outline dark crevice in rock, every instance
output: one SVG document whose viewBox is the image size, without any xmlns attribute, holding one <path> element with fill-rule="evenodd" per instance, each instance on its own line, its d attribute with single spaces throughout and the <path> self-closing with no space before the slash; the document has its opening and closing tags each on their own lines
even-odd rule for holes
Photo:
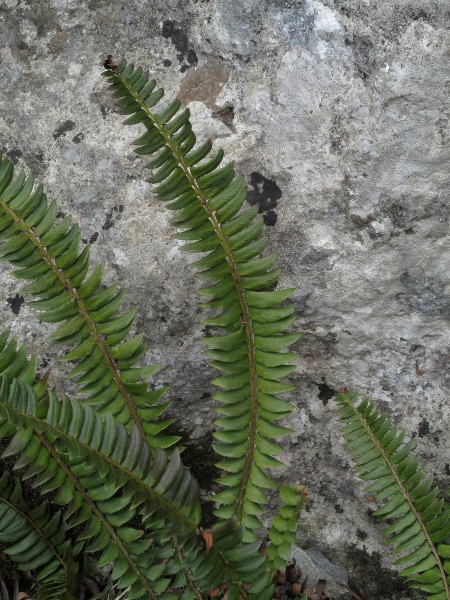
<svg viewBox="0 0 450 600">
<path fill-rule="evenodd" d="M 250 184 L 254 189 L 247 192 L 247 200 L 250 205 L 258 205 L 260 214 L 263 213 L 264 222 L 268 226 L 274 226 L 277 221 L 277 214 L 274 209 L 278 206 L 278 201 L 282 196 L 282 192 L 281 190 L 274 180 L 269 179 L 257 172 L 252 172 L 250 178 Z"/>
<path fill-rule="evenodd" d="M 7 298 L 7 302 L 10 306 L 12 311 L 15 315 L 18 315 L 22 306 L 24 302 L 24 297 L 17 294 L 16 293 L 15 297 L 11 297 Z"/>
<path fill-rule="evenodd" d="M 333 398 L 336 394 L 336 391 L 331 388 L 324 382 L 324 383 L 318 385 L 319 392 L 318 397 L 322 402 L 324 406 L 327 406 L 329 400 Z"/>
<path fill-rule="evenodd" d="M 72 120 L 67 120 L 57 128 L 53 134 L 53 136 L 55 140 L 64 135 L 69 131 L 73 130 L 75 128 L 75 124 Z"/>
</svg>

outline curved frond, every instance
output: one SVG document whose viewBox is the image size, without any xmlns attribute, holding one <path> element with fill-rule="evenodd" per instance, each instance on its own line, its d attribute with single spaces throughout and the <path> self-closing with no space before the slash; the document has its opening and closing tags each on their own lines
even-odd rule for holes
<svg viewBox="0 0 450 600">
<path fill-rule="evenodd" d="M 12 273 L 16 278 L 32 281 L 21 289 L 20 293 L 35 297 L 27 304 L 38 311 L 37 316 L 41 321 L 61 324 L 51 338 L 54 343 L 72 347 L 60 360 L 78 362 L 69 375 L 79 385 L 79 393 L 85 395 L 85 402 L 98 407 L 100 414 L 112 414 L 130 430 L 133 423 L 142 438 L 154 447 L 168 447 L 180 438 L 158 435 L 172 420 L 161 421 L 157 419 L 169 404 L 159 402 L 167 388 L 151 391 L 146 380 L 158 370 L 158 365 L 135 367 L 146 351 L 146 346 L 142 341 L 143 334 L 126 339 L 132 330 L 135 311 L 119 314 L 125 293 L 116 284 L 105 288 L 102 284 L 103 264 L 98 265 L 88 277 L 90 245 L 79 252 L 80 232 L 77 224 L 72 224 L 69 216 L 57 223 L 57 211 L 55 202 L 48 202 L 41 185 L 34 186 L 34 178 L 25 176 L 23 170 L 14 178 L 14 168 L 8 159 L 0 157 L 0 241 L 0 260 L 9 262 L 16 268 Z M 11 378 L 15 376 L 13 365 L 6 374 Z"/>
<path fill-rule="evenodd" d="M 67 507 L 68 528 L 83 524 L 83 529 L 77 538 L 87 544 L 86 551 L 102 551 L 98 566 L 114 561 L 113 580 L 119 580 L 119 588 L 131 586 L 129 598 L 139 598 L 145 591 L 151 599 L 168 588 L 171 574 L 166 572 L 166 559 L 171 558 L 176 562 L 177 546 L 186 558 L 185 568 L 205 563 L 203 538 L 197 530 L 200 519 L 198 484 L 181 462 L 179 453 L 176 449 L 169 460 L 163 450 L 159 448 L 153 461 L 149 445 L 142 440 L 135 429 L 128 435 L 124 427 L 110 416 L 103 420 L 97 412 L 73 398 L 63 397 L 61 401 L 50 391 L 47 398 L 38 402 L 31 388 L 16 380 L 10 385 L 5 376 L 0 393 L 0 418 L 11 420 L 17 430 L 3 456 L 18 454 L 20 467 L 31 463 L 24 476 L 38 475 L 33 485 L 46 489 L 50 480 L 54 490 L 54 478 L 60 477 L 56 502 Z M 259 546 L 241 544 L 242 530 L 239 536 L 234 536 L 225 550 L 215 542 L 209 552 L 214 558 L 215 571 L 197 574 L 193 568 L 193 580 L 209 587 L 212 583 L 242 580 L 234 571 L 252 563 Z M 254 599 L 253 586 L 259 592 L 261 582 L 260 573 L 250 569 L 243 581 L 253 585 L 243 598 Z M 134 517 L 142 522 L 142 531 L 127 525 Z M 36 432 L 42 448 L 36 446 L 32 431 Z M 233 549 L 239 558 L 234 559 Z"/>
<path fill-rule="evenodd" d="M 138 69 L 122 61 L 103 74 L 111 82 L 109 87 L 121 106 L 120 113 L 129 117 L 123 123 L 130 125 L 140 123 L 147 129 L 135 142 L 137 154 L 151 157 L 146 166 L 156 170 L 150 181 L 157 184 L 154 191 L 157 200 L 165 202 L 168 209 L 176 212 L 171 222 L 179 231 L 174 237 L 187 242 L 180 249 L 190 253 L 205 253 L 204 257 L 192 264 L 200 279 L 209 283 L 198 292 L 208 300 L 203 306 L 220 311 L 216 315 L 202 322 L 220 329 L 220 335 L 206 338 L 207 354 L 213 365 L 225 374 L 212 382 L 223 390 L 214 398 L 220 402 L 216 450 L 223 458 L 218 466 L 228 474 L 219 481 L 228 488 L 214 499 L 224 505 L 215 513 L 225 520 L 234 516 L 247 527 L 243 538 L 247 541 L 257 540 L 254 529 L 262 526 L 258 516 L 263 513 L 262 505 L 268 501 L 262 489 L 276 489 L 276 485 L 263 471 L 282 464 L 273 457 L 282 450 L 272 440 L 287 435 L 291 431 L 275 423 L 288 415 L 293 407 L 276 395 L 292 390 L 293 386 L 280 381 L 295 369 L 290 363 L 295 356 L 283 351 L 300 338 L 298 333 L 284 334 L 294 320 L 293 307 L 280 305 L 292 294 L 293 290 L 269 291 L 278 281 L 282 270 L 274 268 L 278 255 L 260 256 L 267 246 L 268 238 L 260 236 L 264 221 L 257 217 L 258 207 L 243 209 L 247 189 L 242 177 L 235 178 L 233 163 L 221 166 L 224 153 L 220 150 L 212 157 L 212 145 L 209 140 L 195 149 L 196 139 L 190 123 L 188 109 L 181 111 L 178 99 L 160 109 L 152 109 L 163 97 L 163 90 L 153 91 L 157 83 Z"/>
<path fill-rule="evenodd" d="M 405 434 L 397 430 L 388 416 L 376 410 L 375 404 L 366 399 L 357 404 L 358 395 L 350 392 L 337 395 L 337 402 L 341 407 L 338 414 L 344 426 L 341 431 L 346 439 L 358 477 L 364 481 L 373 481 L 365 491 L 375 496 L 383 505 L 373 514 L 381 520 L 391 520 L 391 524 L 383 532 L 386 542 L 395 546 L 393 553 L 403 555 L 393 563 L 404 567 L 400 574 L 408 577 L 410 585 L 427 593 L 429 600 L 447 600 L 450 596 L 450 510 L 444 506 L 444 499 L 438 499 L 438 488 L 432 487 L 433 481 L 431 477 L 427 478 L 416 457 L 412 453 L 413 441 L 404 442 Z"/>
</svg>

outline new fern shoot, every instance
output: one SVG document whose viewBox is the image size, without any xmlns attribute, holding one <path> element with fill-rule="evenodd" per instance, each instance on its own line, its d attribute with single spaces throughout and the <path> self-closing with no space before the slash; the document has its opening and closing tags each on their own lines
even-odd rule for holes
<svg viewBox="0 0 450 600">
<path fill-rule="evenodd" d="M 14 177 L 12 164 L 4 157 L 0 162 L 0 259 L 13 265 L 12 275 L 26 283 L 21 289 L 39 320 L 59 324 L 50 340 L 61 347 L 61 360 L 72 363 L 67 377 L 77 385 L 74 395 L 58 397 L 48 386 L 47 377 L 37 378 L 37 360 L 5 332 L 0 337 L 0 436 L 5 447 L 1 458 L 14 466 L 0 476 L 0 550 L 24 572 L 32 571 L 39 599 L 76 599 L 88 553 L 99 567 L 112 563 L 111 580 L 130 599 L 199 600 L 227 594 L 228 600 L 270 600 L 274 593 L 277 570 L 284 568 L 308 492 L 301 486 L 278 487 L 271 470 L 282 465 L 277 440 L 291 433 L 282 423 L 294 407 L 279 396 L 295 388 L 284 380 L 294 369 L 294 355 L 287 350 L 301 335 L 285 332 L 297 318 L 287 300 L 293 291 L 276 287 L 282 270 L 276 267 L 277 254 L 266 252 L 268 241 L 257 207 L 245 207 L 246 189 L 243 177 L 235 177 L 233 163 L 223 165 L 223 151 L 213 152 L 211 140 L 198 145 L 186 110 L 176 100 L 162 106 L 163 90 L 141 69 L 107 57 L 104 74 L 127 125 L 139 125 L 141 133 L 134 143 L 136 155 L 145 156 L 154 186 L 151 202 L 165 202 L 183 251 L 202 255 L 190 264 L 202 285 L 198 290 L 208 311 L 203 323 L 216 329 L 215 335 L 205 338 L 206 354 L 220 374 L 213 382 L 219 389 L 215 438 L 223 490 L 215 495 L 217 524 L 210 532 L 202 529 L 198 484 L 182 462 L 176 438 L 163 432 L 171 420 L 163 418 L 166 388 L 153 389 L 148 380 L 158 371 L 158 365 L 141 365 L 146 349 L 142 333 L 135 333 L 134 310 L 122 312 L 124 293 L 119 286 L 102 284 L 103 264 L 90 266 L 90 245 L 80 248 L 80 230 L 70 217 L 58 220 L 56 206 L 23 170 Z M 422 472 L 396 428 L 368 402 L 356 405 L 353 396 L 344 394 L 338 398 L 344 429 L 360 478 L 375 481 L 369 489 L 384 503 L 377 515 L 393 520 L 386 532 L 387 542 L 394 544 L 407 577 L 434 600 L 449 599 L 450 513 Z M 270 526 L 267 554 L 260 551 L 260 534 L 268 493 L 279 492 L 283 505 Z M 24 497 L 23 488 L 29 484 L 52 498 L 30 508 Z"/>
</svg>

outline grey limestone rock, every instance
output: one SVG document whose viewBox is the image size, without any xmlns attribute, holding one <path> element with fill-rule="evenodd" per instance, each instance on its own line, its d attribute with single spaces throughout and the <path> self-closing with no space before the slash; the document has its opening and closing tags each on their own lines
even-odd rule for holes
<svg viewBox="0 0 450 600">
<path fill-rule="evenodd" d="M 155 384 L 170 384 L 171 411 L 179 427 L 198 440 L 214 427 L 210 380 L 215 376 L 203 354 L 200 304 L 186 257 L 171 238 L 168 213 L 153 201 L 142 162 L 134 156 L 129 144 L 136 134 L 123 126 L 99 73 L 107 53 L 146 66 L 165 88 L 168 99 L 179 95 L 190 108 L 198 139 L 213 138 L 215 147 L 222 147 L 249 184 L 249 202 L 259 205 L 284 270 L 280 286 L 296 286 L 297 328 L 303 331 L 294 381 L 298 390 L 289 396 L 296 408 L 288 424 L 296 431 L 285 443 L 284 468 L 273 475 L 281 482 L 307 484 L 311 498 L 299 528 L 299 545 L 318 547 L 323 555 L 349 572 L 349 583 L 365 600 L 401 597 L 402 586 L 389 576 L 390 562 L 377 525 L 367 516 L 374 508 L 354 476 L 338 430 L 333 392 L 344 386 L 370 396 L 417 440 L 417 447 L 429 471 L 444 485 L 450 472 L 449 409 L 448 399 L 450 342 L 448 319 L 450 312 L 449 264 L 450 64 L 450 17 L 448 3 L 442 0 L 241 0 L 120 1 L 116 0 L 4 0 L 0 5 L 0 150 L 43 182 L 49 196 L 57 199 L 63 215 L 71 213 L 80 224 L 84 241 L 93 243 L 92 261 L 105 260 L 108 281 L 118 280 L 128 289 L 127 304 L 139 307 L 138 328 L 144 331 L 149 347 L 146 360 L 163 364 Z M 39 326 L 17 292 L 19 284 L 1 267 L 0 320 L 41 357 L 41 369 L 52 366 L 52 384 L 62 389 L 55 349 L 42 341 L 42 333 L 52 328 Z"/>
</svg>

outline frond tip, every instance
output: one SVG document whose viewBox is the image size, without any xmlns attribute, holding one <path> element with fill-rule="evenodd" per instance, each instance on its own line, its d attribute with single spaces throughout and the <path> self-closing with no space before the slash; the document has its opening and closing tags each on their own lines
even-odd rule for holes
<svg viewBox="0 0 450 600">
<path fill-rule="evenodd" d="M 364 492 L 374 494 L 383 505 L 373 514 L 381 520 L 394 520 L 383 533 L 387 543 L 394 545 L 393 554 L 404 555 L 393 563 L 397 565 L 406 565 L 400 574 L 407 577 L 411 586 L 427 593 L 429 600 L 450 600 L 450 510 L 444 506 L 444 499 L 437 499 L 438 487 L 432 487 L 433 477 L 426 478 L 417 458 L 412 453 L 413 441 L 404 442 L 405 434 L 397 430 L 388 416 L 376 410 L 375 405 L 366 398 L 357 404 L 358 397 L 356 393 L 346 392 L 337 395 L 337 401 L 341 408 L 338 412 L 341 422 L 345 424 L 341 431 L 347 442 L 358 477 L 364 481 L 374 481 Z"/>
<path fill-rule="evenodd" d="M 280 489 L 280 497 L 284 504 L 281 508 L 279 514 L 273 519 L 269 534 L 269 538 L 271 543 L 267 550 L 267 555 L 276 569 L 283 569 L 290 557 L 292 544 L 297 542 L 296 530 L 300 514 L 304 507 L 308 494 L 307 489 L 303 486 L 285 486 Z"/>
</svg>

